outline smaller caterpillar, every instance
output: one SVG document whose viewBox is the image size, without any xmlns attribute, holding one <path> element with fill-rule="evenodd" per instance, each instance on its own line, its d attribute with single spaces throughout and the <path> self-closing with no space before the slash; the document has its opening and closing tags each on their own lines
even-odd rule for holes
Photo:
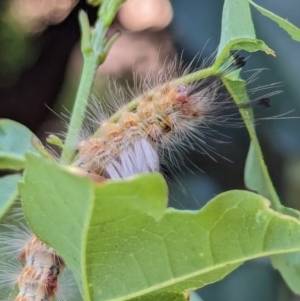
<svg viewBox="0 0 300 301">
<path fill-rule="evenodd" d="M 14 301 L 52 301 L 59 298 L 61 294 L 59 288 L 60 284 L 60 276 L 65 268 L 65 264 L 63 260 L 53 249 L 42 242 L 34 235 L 31 232 L 25 224 L 21 212 L 14 210 L 12 215 L 7 218 L 2 226 L 4 230 L 0 237 L 0 244 L 2 252 L 0 266 L 1 270 L 0 275 L 0 286 L 2 291 L 8 291 L 9 299 L 13 298 Z M 10 293 L 16 285 L 18 289 L 16 295 Z"/>
<path fill-rule="evenodd" d="M 57 290 L 58 282 L 58 277 L 65 267 L 65 264 L 63 260 L 54 250 L 43 243 L 33 235 L 30 238 L 25 245 L 23 251 L 19 256 L 20 261 L 26 263 L 18 278 L 19 293 L 15 300 L 17 301 L 42 300 L 48 300 L 50 301 L 54 299 Z"/>
</svg>

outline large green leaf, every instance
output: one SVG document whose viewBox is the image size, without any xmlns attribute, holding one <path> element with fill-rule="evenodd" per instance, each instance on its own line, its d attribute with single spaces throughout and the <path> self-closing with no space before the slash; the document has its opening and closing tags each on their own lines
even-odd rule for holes
<svg viewBox="0 0 300 301">
<path fill-rule="evenodd" d="M 285 19 L 269 11 L 253 2 L 249 0 L 250 3 L 263 15 L 275 22 L 288 33 L 291 37 L 293 39 L 300 42 L 300 28 L 297 27 Z"/>
<path fill-rule="evenodd" d="M 25 175 L 25 182 L 20 185 L 24 211 L 30 225 L 36 234 L 60 253 L 74 272 L 86 300 L 186 300 L 188 290 L 198 288 L 221 279 L 246 260 L 263 256 L 300 250 L 300 222 L 291 217 L 284 216 L 270 209 L 267 200 L 256 194 L 244 191 L 233 191 L 222 194 L 213 199 L 201 211 L 182 211 L 171 208 L 166 209 L 167 187 L 161 176 L 157 174 L 142 175 L 131 179 L 106 183 L 102 185 L 93 184 L 90 180 L 77 177 L 58 165 L 31 154 L 27 156 L 28 164 Z"/>
<path fill-rule="evenodd" d="M 5 214 L 12 205 L 13 203 L 16 199 L 18 195 L 18 190 L 17 183 L 22 179 L 21 175 L 17 174 L 13 175 L 10 175 L 0 178 L 0 220 Z"/>
<path fill-rule="evenodd" d="M 14 121 L 6 119 L 1 119 L 0 122 L 0 169 L 12 169 L 19 170 L 25 167 L 25 158 L 24 156 L 26 151 L 31 151 L 36 152 L 36 151 L 32 144 L 32 138 L 37 139 L 31 131 L 24 126 Z"/>
</svg>

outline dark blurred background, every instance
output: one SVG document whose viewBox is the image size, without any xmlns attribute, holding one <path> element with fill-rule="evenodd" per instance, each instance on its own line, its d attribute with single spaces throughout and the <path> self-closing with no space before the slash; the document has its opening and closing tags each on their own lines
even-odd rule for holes
<svg viewBox="0 0 300 301">
<path fill-rule="evenodd" d="M 71 111 L 82 66 L 82 60 L 79 48 L 78 10 L 83 9 L 89 14 L 91 23 L 95 20 L 96 9 L 79 0 L 0 0 L 0 118 L 10 118 L 27 126 L 44 141 L 47 133 L 58 133 L 64 131 L 64 121 L 60 118 Z M 107 75 L 116 79 L 121 86 L 126 81 L 133 83 L 132 68 L 136 69 L 143 78 L 149 69 L 154 66 L 162 68 L 164 61 L 177 55 L 182 56 L 184 63 L 188 63 L 200 52 L 202 60 L 212 55 L 219 44 L 223 1 L 219 0 L 171 0 L 128 0 L 121 10 L 109 33 L 120 31 L 121 36 L 112 49 L 104 65 L 100 67 L 95 84 L 94 93 L 99 98 L 106 92 L 107 82 Z M 300 140 L 299 133 L 300 119 L 290 117 L 300 117 L 300 91 L 299 87 L 300 69 L 300 44 L 294 41 L 274 23 L 252 10 L 257 36 L 276 52 L 276 58 L 261 53 L 247 54 L 247 64 L 243 71 L 243 78 L 248 79 L 255 69 L 265 69 L 249 88 L 253 88 L 279 82 L 284 92 L 272 98 L 272 107 L 256 109 L 259 136 L 267 164 L 276 188 L 283 202 L 288 206 L 300 209 L 298 198 L 300 187 L 298 181 L 300 174 Z M 232 189 L 245 189 L 243 178 L 243 171 L 249 143 L 247 132 L 242 126 L 215 128 L 218 132 L 214 138 L 221 141 L 206 140 L 213 149 L 208 151 L 210 156 L 192 150 L 184 154 L 189 156 L 174 172 L 165 171 L 170 183 L 170 205 L 179 208 L 198 209 L 218 193 Z M 290 292 L 277 272 L 273 270 L 267 257 L 247 263 L 220 282 L 208 286 L 198 291 L 204 301 L 273 301 L 300 300 Z M 261 0 L 256 2 L 300 27 L 300 1 Z M 272 91 L 271 87 L 269 91 L 261 91 L 260 95 Z"/>
</svg>

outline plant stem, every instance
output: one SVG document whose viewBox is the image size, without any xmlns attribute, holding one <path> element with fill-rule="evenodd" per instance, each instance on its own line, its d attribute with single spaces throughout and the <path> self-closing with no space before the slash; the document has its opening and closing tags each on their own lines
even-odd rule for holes
<svg viewBox="0 0 300 301">
<path fill-rule="evenodd" d="M 93 86 L 89 84 L 94 82 L 93 81 L 97 68 L 95 68 L 96 64 L 95 64 L 97 59 L 93 57 L 89 57 L 84 60 L 84 64 L 81 79 L 76 98 L 75 102 L 76 106 L 74 106 L 68 132 L 66 137 L 64 149 L 62 155 L 63 160 L 69 163 L 71 162 L 73 153 L 72 146 L 72 142 L 77 131 L 81 128 L 88 100 L 92 87 Z"/>
<path fill-rule="evenodd" d="M 92 31 L 87 16 L 82 10 L 79 15 L 79 21 L 81 29 L 81 49 L 83 56 L 83 69 L 75 101 L 67 135 L 61 157 L 62 161 L 67 163 L 71 163 L 74 155 L 74 151 L 72 147 L 74 136 L 81 130 L 86 110 L 97 70 L 100 64 L 103 63 L 112 44 L 116 39 L 117 34 L 108 41 L 105 37 L 108 28 L 112 22 L 120 6 L 125 0 L 105 0 L 98 11 L 98 18 Z"/>
<path fill-rule="evenodd" d="M 81 46 L 83 57 L 83 68 L 79 85 L 74 105 L 68 132 L 66 137 L 65 144 L 61 157 L 65 162 L 70 163 L 73 155 L 72 142 L 74 135 L 81 129 L 85 114 L 86 109 L 96 73 L 99 65 L 99 54 L 104 47 L 104 38 L 106 31 L 103 26 L 99 26 L 102 22 L 97 19 L 92 41 L 90 38 L 90 30 L 88 20 L 84 12 L 80 12 L 79 19 L 82 33 Z"/>
<path fill-rule="evenodd" d="M 267 194 L 262 191 L 257 191 L 269 200 L 273 209 L 280 212 L 282 210 L 282 206 L 279 198 L 274 187 L 271 179 L 266 165 L 264 161 L 262 152 L 256 133 L 255 127 L 253 121 L 254 119 L 252 109 L 248 110 L 241 108 L 239 110 L 241 115 L 243 119 L 252 143 L 255 153 L 259 162 L 259 166 L 261 170 L 262 176 L 265 181 L 267 188 L 268 193 Z M 224 77 L 223 82 L 226 88 L 237 105 L 245 101 L 249 101 L 248 95 L 246 90 L 245 83 L 236 79 L 236 83 L 240 84 L 236 86 L 234 91 L 231 80 Z"/>
</svg>

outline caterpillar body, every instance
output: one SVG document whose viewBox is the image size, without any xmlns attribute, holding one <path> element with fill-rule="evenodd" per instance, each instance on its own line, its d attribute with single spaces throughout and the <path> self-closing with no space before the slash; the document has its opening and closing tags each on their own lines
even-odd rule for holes
<svg viewBox="0 0 300 301">
<path fill-rule="evenodd" d="M 152 85 L 147 78 L 141 83 L 140 94 L 131 93 L 135 96 L 135 101 L 129 105 L 124 105 L 120 108 L 120 103 L 124 103 L 124 93 L 120 92 L 115 97 L 111 97 L 112 101 L 117 98 L 115 107 L 116 113 L 111 117 L 106 118 L 102 104 L 93 104 L 92 108 L 95 114 L 89 118 L 92 122 L 92 130 L 83 129 L 79 135 L 79 141 L 76 147 L 78 151 L 78 160 L 73 164 L 93 174 L 113 179 L 125 178 L 134 174 L 159 171 L 162 162 L 170 161 L 174 164 L 174 151 L 179 148 L 186 148 L 192 145 L 191 140 L 196 140 L 200 148 L 204 148 L 202 139 L 205 135 L 205 131 L 210 130 L 211 125 L 229 125 L 232 112 L 227 112 L 235 106 L 232 101 L 221 101 L 220 90 L 221 86 L 218 78 L 208 78 L 192 84 L 186 84 L 180 80 L 174 80 L 180 75 L 188 73 L 189 67 L 181 71 L 173 61 L 168 67 L 165 76 L 162 71 L 158 73 L 154 87 L 149 90 Z M 224 69 L 224 73 L 233 71 L 244 66 L 245 59 L 236 55 Z M 269 106 L 268 98 L 260 99 L 260 105 Z"/>
<path fill-rule="evenodd" d="M 2 227 L 6 228 L 5 233 L 0 235 L 0 245 L 2 252 L 2 257 L 0 277 L 0 285 L 2 290 L 8 290 L 10 298 L 4 297 L 0 300 L 31 301 L 54 301 L 59 294 L 59 286 L 60 276 L 65 268 L 64 260 L 50 247 L 41 241 L 32 233 L 24 222 L 24 218 L 20 209 L 2 223 Z M 12 296 L 10 293 L 16 285 L 18 292 Z"/>
<path fill-rule="evenodd" d="M 33 235 L 26 243 L 22 252 L 19 256 L 21 261 L 25 262 L 25 265 L 18 278 L 18 286 L 20 291 L 15 300 L 19 301 L 40 300 L 51 301 L 54 299 L 58 284 L 58 278 L 65 266 L 64 262 L 60 256 L 58 256 L 54 250 L 43 243 Z"/>
</svg>

